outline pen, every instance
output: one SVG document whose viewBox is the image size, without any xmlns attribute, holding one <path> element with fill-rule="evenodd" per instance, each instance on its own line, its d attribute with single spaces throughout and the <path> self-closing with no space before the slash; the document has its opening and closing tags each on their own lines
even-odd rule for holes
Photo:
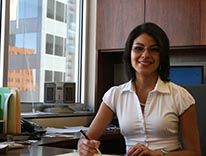
<svg viewBox="0 0 206 156">
<path fill-rule="evenodd" d="M 83 130 L 80 130 L 80 132 L 86 139 L 91 140 L 85 133 Z M 101 151 L 97 148 L 95 148 L 97 152 L 101 155 L 102 155 Z"/>
</svg>

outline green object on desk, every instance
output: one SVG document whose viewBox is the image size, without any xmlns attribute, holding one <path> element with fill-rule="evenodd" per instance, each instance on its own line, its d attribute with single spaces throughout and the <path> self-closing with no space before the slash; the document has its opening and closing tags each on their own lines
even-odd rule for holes
<svg viewBox="0 0 206 156">
<path fill-rule="evenodd" d="M 0 90 L 0 120 L 3 120 L 3 116 L 4 112 L 3 114 L 4 110 L 4 106 L 5 98 L 5 93 L 10 93 L 10 91 L 11 91 L 9 87 L 1 87 Z"/>
</svg>

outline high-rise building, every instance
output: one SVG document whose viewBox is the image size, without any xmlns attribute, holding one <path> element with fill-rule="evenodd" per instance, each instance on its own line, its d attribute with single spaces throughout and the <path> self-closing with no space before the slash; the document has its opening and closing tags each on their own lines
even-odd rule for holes
<svg viewBox="0 0 206 156">
<path fill-rule="evenodd" d="M 8 77 L 8 86 L 13 87 L 17 87 L 21 92 L 21 102 L 43 102 L 44 90 L 44 83 L 50 81 L 59 81 L 76 82 L 76 66 L 78 57 L 77 48 L 77 19 L 78 1 L 76 0 L 11 0 L 10 5 L 10 33 Z"/>
</svg>

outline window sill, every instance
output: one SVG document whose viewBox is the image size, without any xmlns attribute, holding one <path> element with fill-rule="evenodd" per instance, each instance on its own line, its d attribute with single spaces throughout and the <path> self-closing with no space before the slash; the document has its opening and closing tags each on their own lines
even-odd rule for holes
<svg viewBox="0 0 206 156">
<path fill-rule="evenodd" d="M 25 118 L 26 119 L 41 118 L 52 118 L 67 117 L 72 117 L 87 116 L 94 116 L 95 114 L 94 112 L 86 111 L 75 111 L 77 112 L 67 113 L 57 113 L 41 112 L 33 112 L 35 113 L 31 112 L 21 113 L 21 117 Z"/>
</svg>

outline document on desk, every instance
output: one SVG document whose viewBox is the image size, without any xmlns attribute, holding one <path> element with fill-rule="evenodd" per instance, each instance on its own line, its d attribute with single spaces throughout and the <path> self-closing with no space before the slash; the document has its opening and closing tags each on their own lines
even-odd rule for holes
<svg viewBox="0 0 206 156">
<path fill-rule="evenodd" d="M 88 128 L 89 127 L 79 126 L 74 126 L 72 127 L 58 128 L 47 127 L 46 130 L 47 131 L 46 134 L 63 134 L 68 133 L 66 134 L 70 133 L 68 134 L 73 133 L 80 132 L 80 130 L 87 130 Z"/>
<path fill-rule="evenodd" d="M 54 156 L 79 156 L 78 152 L 71 152 L 73 153 L 69 153 L 57 155 Z M 102 156 L 121 156 L 119 155 L 115 155 L 105 154 L 100 155 Z M 101 156 L 99 155 L 101 154 L 96 154 L 93 156 Z"/>
</svg>

